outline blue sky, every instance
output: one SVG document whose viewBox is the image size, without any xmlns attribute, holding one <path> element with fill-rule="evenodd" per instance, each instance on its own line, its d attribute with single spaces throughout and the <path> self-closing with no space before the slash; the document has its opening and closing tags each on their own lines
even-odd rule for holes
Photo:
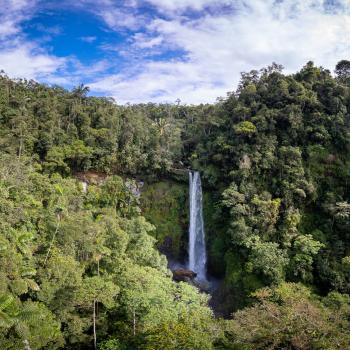
<svg viewBox="0 0 350 350">
<path fill-rule="evenodd" d="M 4 70 L 10 77 L 32 79 L 50 84 L 58 84 L 70 88 L 81 83 L 91 86 L 91 94 L 114 97 L 118 103 L 157 102 L 173 102 L 178 99 L 187 104 L 210 102 L 236 88 L 241 72 L 261 68 L 275 62 L 282 64 L 287 72 L 294 72 L 310 60 L 331 70 L 340 59 L 350 59 L 350 0 L 123 0 L 74 0 L 49 1 L 33 0 L 0 0 L 0 70 Z"/>
</svg>

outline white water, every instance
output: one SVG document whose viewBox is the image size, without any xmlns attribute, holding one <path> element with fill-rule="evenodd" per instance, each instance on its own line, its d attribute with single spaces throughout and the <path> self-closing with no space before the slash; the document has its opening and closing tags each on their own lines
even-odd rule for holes
<svg viewBox="0 0 350 350">
<path fill-rule="evenodd" d="M 88 184 L 87 182 L 83 181 L 81 182 L 82 186 L 83 193 L 86 193 L 87 192 Z"/>
<path fill-rule="evenodd" d="M 189 269 L 197 273 L 197 279 L 200 281 L 206 281 L 206 264 L 207 260 L 206 251 L 205 236 L 202 206 L 202 190 L 199 172 L 190 172 L 189 175 L 190 208 L 190 216 L 189 239 Z"/>
</svg>

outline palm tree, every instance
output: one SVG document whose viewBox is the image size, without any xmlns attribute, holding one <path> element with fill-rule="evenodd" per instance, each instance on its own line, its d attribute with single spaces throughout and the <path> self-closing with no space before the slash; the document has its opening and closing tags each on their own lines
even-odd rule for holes
<svg viewBox="0 0 350 350">
<path fill-rule="evenodd" d="M 79 84 L 79 85 L 73 88 L 72 90 L 72 94 L 75 98 L 79 98 L 81 100 L 86 97 L 87 93 L 91 90 L 90 89 L 89 87 L 84 85 L 85 84 Z"/>
</svg>

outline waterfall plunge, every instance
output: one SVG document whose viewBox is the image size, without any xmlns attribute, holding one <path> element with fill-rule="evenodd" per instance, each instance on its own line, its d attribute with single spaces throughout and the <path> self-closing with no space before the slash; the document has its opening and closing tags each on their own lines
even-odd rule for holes
<svg viewBox="0 0 350 350">
<path fill-rule="evenodd" d="M 190 208 L 190 216 L 189 239 L 189 269 L 197 273 L 197 277 L 199 281 L 206 281 L 206 264 L 207 258 L 206 253 L 205 236 L 202 206 L 202 190 L 199 172 L 190 172 L 189 175 Z"/>
</svg>

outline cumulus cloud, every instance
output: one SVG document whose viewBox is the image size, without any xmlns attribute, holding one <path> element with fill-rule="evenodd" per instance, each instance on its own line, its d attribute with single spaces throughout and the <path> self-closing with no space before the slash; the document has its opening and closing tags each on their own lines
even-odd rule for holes
<svg viewBox="0 0 350 350">
<path fill-rule="evenodd" d="M 99 10 L 99 14 L 103 19 L 109 27 L 115 30 L 119 30 L 121 28 L 125 28 L 134 30 L 140 28 L 142 25 L 142 21 L 141 16 L 136 16 L 133 14 L 120 8 L 112 9 L 113 8 L 108 8 L 100 11 Z"/>
<path fill-rule="evenodd" d="M 36 3 L 35 0 L 0 0 L 0 41 L 4 39 L 20 32 L 20 23 L 25 19 L 29 17 L 34 8 Z"/>
<path fill-rule="evenodd" d="M 151 101 L 156 102 L 174 102 L 179 96 L 182 102 L 191 103 L 200 103 L 204 101 L 212 101 L 222 93 L 222 88 L 217 86 L 209 79 L 198 75 L 199 72 L 190 65 L 184 62 L 150 62 L 142 68 L 138 75 L 132 72 L 110 75 L 89 85 L 93 91 L 108 92 L 115 98 L 118 103 L 125 103 L 129 102 L 134 103 Z"/>
<path fill-rule="evenodd" d="M 136 33 L 133 37 L 133 44 L 137 47 L 143 49 L 152 48 L 156 46 L 159 46 L 163 41 L 163 37 L 161 36 L 148 36 L 143 33 Z"/>
<path fill-rule="evenodd" d="M 136 10 L 138 6 L 135 1 L 125 0 L 116 2 L 111 0 L 100 0 L 97 7 L 95 0 L 78 0 L 74 2 L 69 1 L 65 0 L 67 5 L 71 8 L 78 8 L 92 13 L 102 19 L 107 26 L 114 31 L 118 31 L 124 29 L 136 30 L 142 27 L 145 23 L 145 17 Z"/>
<path fill-rule="evenodd" d="M 18 78 L 24 77 L 28 79 L 44 79 L 60 68 L 65 64 L 65 60 L 44 53 L 36 52 L 36 48 L 27 44 L 20 43 L 21 45 L 13 47 L 0 51 L 0 69 L 4 70 L 8 74 L 13 77 Z"/>
<path fill-rule="evenodd" d="M 240 72 L 267 66 L 274 61 L 283 64 L 288 72 L 293 72 L 310 60 L 314 60 L 316 64 L 332 69 L 339 59 L 350 58 L 350 44 L 348 40 L 350 33 L 349 1 L 345 0 L 331 3 L 315 0 L 254 1 L 248 0 L 215 1 L 217 7 L 218 3 L 232 6 L 230 11 L 215 12 L 203 11 L 200 16 L 191 17 L 187 15 L 186 9 L 192 7 L 198 10 L 211 5 L 214 1 L 202 0 L 196 2 L 183 0 L 175 2 L 164 0 L 147 0 L 162 10 L 166 9 L 176 11 L 177 15 L 166 18 L 159 16 L 148 22 L 144 32 L 136 35 L 136 41 L 141 48 L 163 46 L 167 50 L 171 47 L 176 48 L 184 53 L 181 57 L 158 61 L 142 60 L 136 69 L 123 71 L 90 84 L 93 89 L 111 94 L 120 102 L 159 101 L 173 101 L 178 98 L 187 103 L 212 102 L 218 96 L 224 96 L 226 91 L 234 90 L 240 76 Z"/>
<path fill-rule="evenodd" d="M 2 70 L 10 76 L 16 78 L 20 78 L 35 79 L 43 81 L 47 81 L 55 73 L 64 68 L 67 60 L 64 58 L 57 57 L 49 54 L 44 50 L 35 42 L 28 41 L 22 29 L 22 24 L 33 17 L 38 7 L 38 1 L 32 0 L 0 0 L 0 70 Z M 50 34 L 55 33 L 57 35 L 59 28 L 51 28 L 53 31 L 47 30 Z"/>
<path fill-rule="evenodd" d="M 28 42 L 21 31 L 21 23 L 33 15 L 39 0 L 0 0 L 0 67 L 13 76 L 21 76 L 52 82 L 72 83 L 83 82 L 90 85 L 93 91 L 112 96 L 120 103 L 153 101 L 157 102 L 174 101 L 178 98 L 187 103 L 213 102 L 219 96 L 224 96 L 226 92 L 234 90 L 240 78 L 240 72 L 263 67 L 275 62 L 283 64 L 288 72 L 294 72 L 310 60 L 331 70 L 340 59 L 350 59 L 350 0 L 176 0 L 126 0 L 122 1 L 104 0 L 99 1 L 99 7 L 94 0 L 81 0 L 65 4 L 78 11 L 84 10 L 103 21 L 108 40 L 92 37 L 80 37 L 95 46 L 101 60 L 83 65 L 74 55 L 64 58 L 57 57 L 40 48 L 38 43 Z M 115 33 L 115 41 L 112 37 L 110 33 Z M 107 59 L 101 59 L 102 52 Z"/>
</svg>

